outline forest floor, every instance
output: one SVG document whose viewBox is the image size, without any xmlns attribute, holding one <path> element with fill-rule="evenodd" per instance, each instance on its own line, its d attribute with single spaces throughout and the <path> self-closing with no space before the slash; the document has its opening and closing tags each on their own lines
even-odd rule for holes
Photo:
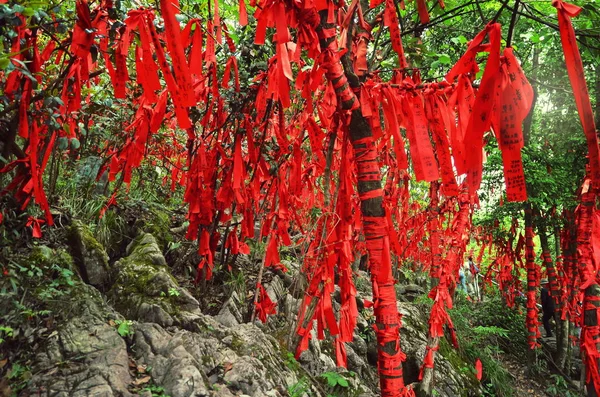
<svg viewBox="0 0 600 397">
<path fill-rule="evenodd" d="M 503 365 L 513 377 L 514 382 L 513 384 L 515 392 L 515 396 L 520 396 L 543 397 L 547 396 L 546 392 L 547 385 L 541 383 L 537 380 L 526 376 L 527 366 L 524 362 L 517 360 L 513 355 L 507 354 L 503 354 L 498 357 L 503 364 Z"/>
</svg>

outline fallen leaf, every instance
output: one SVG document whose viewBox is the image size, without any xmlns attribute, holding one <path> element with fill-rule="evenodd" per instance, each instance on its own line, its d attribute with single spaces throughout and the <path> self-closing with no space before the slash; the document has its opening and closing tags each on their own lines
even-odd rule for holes
<svg viewBox="0 0 600 397">
<path fill-rule="evenodd" d="M 145 376 L 134 380 L 133 384 L 134 383 L 137 386 L 145 384 L 151 381 L 151 377 L 149 376 Z"/>
<path fill-rule="evenodd" d="M 233 364 L 229 362 L 227 362 L 223 364 L 223 372 L 225 373 L 229 371 L 233 368 Z"/>
<path fill-rule="evenodd" d="M 0 379 L 0 396 L 11 396 L 13 395 L 12 390 L 10 386 L 7 378 L 4 378 Z"/>
<path fill-rule="evenodd" d="M 145 373 L 146 371 L 147 366 L 142 364 L 143 365 L 137 365 L 137 369 L 138 373 Z"/>
<path fill-rule="evenodd" d="M 2 359 L 4 360 L 0 360 L 0 369 L 2 369 L 7 363 L 8 359 Z"/>
</svg>

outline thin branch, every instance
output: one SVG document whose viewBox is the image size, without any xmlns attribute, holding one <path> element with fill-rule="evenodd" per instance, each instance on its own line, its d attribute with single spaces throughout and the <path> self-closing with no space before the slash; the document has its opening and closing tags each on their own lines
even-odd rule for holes
<svg viewBox="0 0 600 397">
<path fill-rule="evenodd" d="M 419 25 L 417 27 L 402 32 L 400 36 L 404 36 L 422 30 L 426 28 L 430 28 L 451 19 L 470 13 L 470 11 L 464 11 L 454 15 L 447 16 L 447 14 L 443 14 L 444 18 L 437 18 L 425 24 Z M 456 8 L 456 9 L 465 7 L 461 6 Z"/>
<path fill-rule="evenodd" d="M 502 5 L 493 18 L 491 22 L 493 23 L 497 21 L 500 16 L 502 12 L 508 5 L 509 0 L 505 0 Z"/>
<path fill-rule="evenodd" d="M 508 34 L 506 42 L 506 47 L 511 47 L 512 40 L 515 26 L 516 22 L 517 14 L 519 7 L 520 0 L 515 0 L 514 8 L 513 11 L 509 27 Z"/>
<path fill-rule="evenodd" d="M 483 26 L 484 25 L 488 22 L 487 21 L 484 14 L 483 13 L 481 6 L 479 2 L 479 0 L 475 0 L 475 4 L 479 14 L 482 21 Z"/>
</svg>

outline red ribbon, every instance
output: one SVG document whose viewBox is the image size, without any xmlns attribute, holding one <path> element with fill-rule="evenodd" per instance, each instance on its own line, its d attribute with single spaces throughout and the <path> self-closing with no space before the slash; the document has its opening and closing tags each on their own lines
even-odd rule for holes
<svg viewBox="0 0 600 397">
<path fill-rule="evenodd" d="M 553 0 L 552 5 L 557 8 L 560 35 L 563 48 L 567 70 L 573 91 L 581 123 L 587 140 L 591 178 L 595 187 L 600 186 L 600 159 L 597 134 L 589 94 L 585 80 L 583 65 L 579 51 L 571 18 L 575 17 L 581 12 L 581 8 L 575 5 L 566 3 L 561 0 Z"/>
</svg>

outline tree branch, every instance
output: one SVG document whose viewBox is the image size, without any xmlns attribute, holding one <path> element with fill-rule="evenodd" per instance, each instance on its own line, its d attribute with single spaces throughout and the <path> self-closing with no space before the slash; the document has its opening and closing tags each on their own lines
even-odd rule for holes
<svg viewBox="0 0 600 397">
<path fill-rule="evenodd" d="M 506 44 L 506 47 L 511 47 L 512 40 L 515 26 L 516 22 L 517 13 L 519 6 L 520 0 L 515 0 L 514 8 L 512 14 L 508 32 Z"/>
</svg>

